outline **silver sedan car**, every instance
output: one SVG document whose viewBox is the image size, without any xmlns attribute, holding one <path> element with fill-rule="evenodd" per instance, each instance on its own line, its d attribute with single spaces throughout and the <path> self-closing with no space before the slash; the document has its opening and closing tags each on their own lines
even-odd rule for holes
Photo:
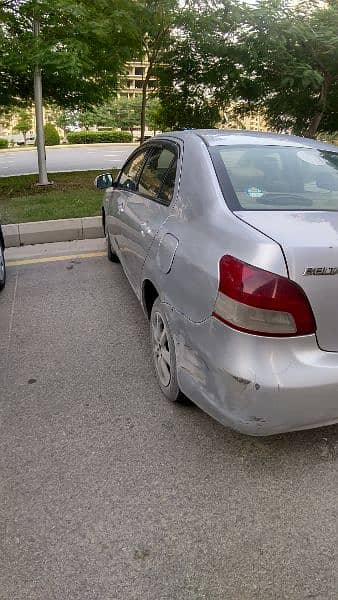
<svg viewBox="0 0 338 600">
<path fill-rule="evenodd" d="M 338 421 L 338 147 L 294 136 L 220 130 L 190 130 L 158 135 L 132 153 L 114 182 L 110 174 L 99 175 L 96 186 L 106 189 L 102 212 L 110 260 L 119 261 L 150 322 L 150 336 L 157 378 L 162 391 L 169 400 L 176 401 L 183 394 L 220 422 L 247 434 L 264 435 L 331 424 Z"/>
</svg>

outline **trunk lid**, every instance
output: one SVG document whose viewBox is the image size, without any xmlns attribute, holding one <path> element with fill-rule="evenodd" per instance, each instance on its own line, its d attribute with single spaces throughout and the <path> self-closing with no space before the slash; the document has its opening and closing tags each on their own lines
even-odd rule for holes
<svg viewBox="0 0 338 600">
<path fill-rule="evenodd" d="M 309 299 L 317 324 L 317 338 L 320 348 L 327 351 L 338 352 L 338 213 L 322 211 L 282 211 L 237 211 L 236 215 L 242 220 L 246 222 L 274 240 L 282 247 L 286 260 L 290 278 L 301 286 Z"/>
</svg>

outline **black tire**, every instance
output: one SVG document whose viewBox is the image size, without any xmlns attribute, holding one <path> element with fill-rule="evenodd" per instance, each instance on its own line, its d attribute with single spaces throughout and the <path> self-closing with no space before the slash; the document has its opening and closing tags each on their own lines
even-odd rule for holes
<svg viewBox="0 0 338 600">
<path fill-rule="evenodd" d="M 114 263 L 118 263 L 120 262 L 118 257 L 112 250 L 110 241 L 108 232 L 106 236 L 107 244 L 107 254 L 108 260 Z"/>
<path fill-rule="evenodd" d="M 159 298 L 157 298 L 153 305 L 150 318 L 150 335 L 152 351 L 156 377 L 162 392 L 170 401 L 175 402 L 180 400 L 182 396 L 177 381 L 177 372 L 175 348 L 174 341 L 170 329 L 168 321 Z M 164 352 L 167 351 L 166 357 L 169 374 L 168 382 L 165 381 L 160 366 L 160 360 L 164 360 L 162 355 L 159 358 L 159 352 Z M 157 326 L 160 322 L 161 320 L 165 327 L 165 338 L 163 347 L 160 351 L 158 339 Z M 159 315 L 160 320 L 157 321 Z"/>
<path fill-rule="evenodd" d="M 6 279 L 6 270 L 5 263 L 4 250 L 1 244 L 0 245 L 0 291 L 5 287 Z M 3 269 L 2 267 L 3 265 Z"/>
</svg>

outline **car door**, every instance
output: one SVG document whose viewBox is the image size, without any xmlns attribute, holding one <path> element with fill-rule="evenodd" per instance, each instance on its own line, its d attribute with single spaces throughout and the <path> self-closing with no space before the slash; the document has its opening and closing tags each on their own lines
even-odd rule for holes
<svg viewBox="0 0 338 600">
<path fill-rule="evenodd" d="M 137 189 L 133 192 L 129 192 L 125 205 L 123 219 L 121 226 L 123 230 L 121 234 L 122 242 L 121 247 L 122 261 L 131 284 L 138 296 L 140 296 L 141 271 L 153 240 L 162 224 L 166 219 L 169 213 L 169 207 L 172 197 L 172 191 L 177 169 L 178 149 L 174 143 L 166 142 L 149 144 L 150 151 L 147 156 L 137 183 Z"/>
<path fill-rule="evenodd" d="M 123 262 L 123 240 L 121 235 L 126 203 L 133 191 L 137 189 L 137 185 L 140 173 L 145 162 L 147 156 L 149 152 L 149 148 L 143 148 L 134 152 L 123 167 L 119 175 L 115 186 L 107 190 L 105 199 L 106 215 L 106 226 L 109 233 L 111 243 L 113 248 L 119 255 Z"/>
</svg>

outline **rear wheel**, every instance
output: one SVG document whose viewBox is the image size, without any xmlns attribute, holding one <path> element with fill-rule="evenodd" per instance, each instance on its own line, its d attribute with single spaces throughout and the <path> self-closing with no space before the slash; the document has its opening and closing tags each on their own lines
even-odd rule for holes
<svg viewBox="0 0 338 600">
<path fill-rule="evenodd" d="M 150 320 L 150 329 L 151 343 L 156 374 L 158 382 L 163 393 L 169 400 L 174 402 L 180 399 L 181 393 L 177 381 L 176 358 L 174 341 L 172 336 L 166 316 L 159 298 L 157 298 L 154 303 L 152 308 Z"/>
<path fill-rule="evenodd" d="M 6 280 L 6 271 L 4 254 L 4 250 L 1 244 L 0 245 L 0 290 L 2 290 L 4 288 Z"/>
</svg>

